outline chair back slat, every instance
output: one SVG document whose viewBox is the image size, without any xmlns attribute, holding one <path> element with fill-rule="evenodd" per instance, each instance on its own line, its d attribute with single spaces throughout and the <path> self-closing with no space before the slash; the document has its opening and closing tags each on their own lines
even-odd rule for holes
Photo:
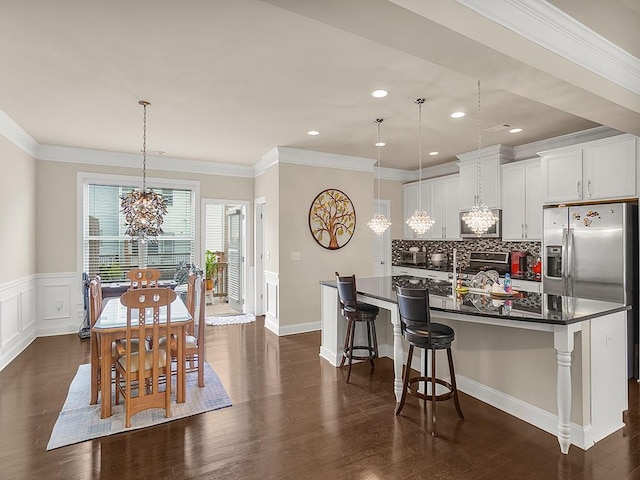
<svg viewBox="0 0 640 480">
<path fill-rule="evenodd" d="M 402 328 L 417 328 L 428 329 L 430 324 L 430 311 L 428 290 L 420 288 L 410 288 L 398 287 L 397 292 L 397 299 Z"/>
<path fill-rule="evenodd" d="M 127 277 L 130 281 L 130 289 L 147 288 L 151 288 L 158 287 L 158 283 L 161 277 L 161 272 L 157 269 L 144 269 L 136 268 L 127 272 Z"/>
<path fill-rule="evenodd" d="M 96 276 L 89 284 L 89 311 L 90 325 L 92 328 L 95 324 L 103 308 L 103 300 L 102 293 L 101 280 L 100 276 Z"/>
</svg>

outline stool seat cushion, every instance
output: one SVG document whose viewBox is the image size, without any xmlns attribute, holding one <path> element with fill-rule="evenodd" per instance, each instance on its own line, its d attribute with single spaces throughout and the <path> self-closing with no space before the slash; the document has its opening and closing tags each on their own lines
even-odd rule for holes
<svg viewBox="0 0 640 480">
<path fill-rule="evenodd" d="M 429 348 L 444 349 L 449 348 L 454 340 L 455 336 L 454 330 L 450 327 L 446 325 L 433 322 L 430 323 L 430 332 L 426 327 L 418 326 L 413 322 L 412 326 L 406 326 L 404 330 L 404 336 L 406 340 L 418 347 L 423 348 Z"/>
<path fill-rule="evenodd" d="M 376 306 L 361 302 L 357 302 L 358 310 L 360 313 L 364 313 L 372 315 L 377 315 L 379 312 L 379 308 Z M 355 313 L 355 308 L 351 306 L 344 306 L 344 311 L 348 313 Z"/>
</svg>

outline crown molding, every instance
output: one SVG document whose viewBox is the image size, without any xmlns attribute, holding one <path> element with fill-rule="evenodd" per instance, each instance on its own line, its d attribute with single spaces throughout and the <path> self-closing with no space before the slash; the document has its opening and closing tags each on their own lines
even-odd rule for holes
<svg viewBox="0 0 640 480">
<path fill-rule="evenodd" d="M 640 60 L 584 25 L 558 8 L 544 0 L 454 0 L 459 3 L 554 53 L 640 96 Z"/>
<path fill-rule="evenodd" d="M 586 130 L 563 135 L 526 144 L 519 146 L 513 147 L 514 157 L 514 161 L 519 161 L 537 157 L 539 152 L 555 149 L 597 140 L 623 134 L 624 133 L 609 127 L 601 126 Z"/>
<path fill-rule="evenodd" d="M 79 148 L 48 145 L 40 145 L 37 149 L 35 158 L 39 160 L 48 161 L 133 168 L 141 168 L 141 155 Z M 253 167 L 183 159 L 168 157 L 148 156 L 148 170 L 175 171 L 203 174 L 254 178 L 254 173 Z"/>
<path fill-rule="evenodd" d="M 481 158 L 484 158 L 492 156 L 498 156 L 503 161 L 512 161 L 514 156 L 513 153 L 513 147 L 501 144 L 490 146 L 483 148 L 479 151 L 475 150 L 455 155 L 461 162 L 477 161 L 479 153 Z"/>
<path fill-rule="evenodd" d="M 32 137 L 2 110 L 0 110 L 0 133 L 32 157 L 35 157 L 39 145 L 37 141 Z"/>
<path fill-rule="evenodd" d="M 340 169 L 369 172 L 373 172 L 373 167 L 376 160 L 367 158 L 320 152 L 315 151 L 298 149 L 289 147 L 276 147 L 278 152 L 278 162 L 282 163 Z"/>
<path fill-rule="evenodd" d="M 278 155 L 279 157 L 278 147 L 274 147 L 274 148 L 262 156 L 260 161 L 256 163 L 253 167 L 254 172 L 254 176 L 256 177 L 262 174 L 269 168 L 274 165 L 278 163 Z"/>
<path fill-rule="evenodd" d="M 406 182 L 411 181 L 417 179 L 417 172 L 399 169 L 380 167 L 380 178 L 383 180 L 389 180 L 393 181 Z"/>
</svg>

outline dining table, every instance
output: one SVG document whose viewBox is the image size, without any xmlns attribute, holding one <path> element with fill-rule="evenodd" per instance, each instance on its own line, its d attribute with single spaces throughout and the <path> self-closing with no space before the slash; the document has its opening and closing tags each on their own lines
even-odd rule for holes
<svg viewBox="0 0 640 480">
<path fill-rule="evenodd" d="M 127 324 L 127 308 L 120 301 L 120 297 L 107 298 L 103 309 L 91 330 L 92 340 L 91 363 L 91 398 L 97 398 L 97 391 L 101 391 L 101 418 L 106 418 L 112 415 L 112 377 L 111 373 L 112 357 L 112 342 L 126 338 Z M 176 399 L 177 403 L 184 403 L 186 399 L 186 378 L 185 365 L 186 333 L 193 320 L 182 299 L 178 295 L 171 305 L 171 314 L 170 323 L 171 334 L 176 336 Z M 159 324 L 166 324 L 167 308 L 160 308 Z M 137 326 L 138 313 L 136 309 L 132 309 L 132 325 Z M 146 328 L 150 333 L 154 325 L 150 321 Z"/>
</svg>

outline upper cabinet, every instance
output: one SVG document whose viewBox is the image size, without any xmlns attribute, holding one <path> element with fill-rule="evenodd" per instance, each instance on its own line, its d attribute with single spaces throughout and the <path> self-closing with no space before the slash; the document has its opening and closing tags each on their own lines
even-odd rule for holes
<svg viewBox="0 0 640 480">
<path fill-rule="evenodd" d="M 419 182 L 418 182 L 403 185 L 403 229 L 404 233 L 403 238 L 408 239 L 413 239 L 426 238 L 426 234 L 420 237 L 406 224 L 407 219 L 415 212 L 418 207 L 418 194 Z M 427 204 L 429 200 L 428 193 L 428 183 L 424 180 L 421 187 L 422 203 L 422 209 L 427 209 Z"/>
<path fill-rule="evenodd" d="M 501 172 L 500 165 L 513 160 L 513 152 L 511 147 L 497 145 L 480 150 L 481 162 L 478 161 L 478 152 L 474 151 L 459 155 L 459 167 L 460 209 L 465 210 L 472 208 L 480 194 L 482 202 L 490 208 L 500 208 L 500 176 Z M 480 192 L 478 192 L 478 178 L 480 182 Z"/>
<path fill-rule="evenodd" d="M 595 141 L 540 153 L 542 160 L 542 173 L 544 189 L 544 202 L 549 203 L 603 200 L 636 196 L 637 139 L 634 135 L 625 134 Z"/>
<path fill-rule="evenodd" d="M 542 217 L 543 195 L 541 186 L 542 176 L 540 158 L 503 165 L 501 174 L 502 210 L 502 237 L 503 241 L 541 240 L 542 230 Z"/>
<path fill-rule="evenodd" d="M 459 175 L 449 175 L 451 176 L 442 177 L 428 181 L 429 198 L 428 209 L 429 214 L 435 222 L 425 236 L 430 239 L 455 240 L 460 240 L 459 216 L 460 206 L 460 186 Z"/>
</svg>

